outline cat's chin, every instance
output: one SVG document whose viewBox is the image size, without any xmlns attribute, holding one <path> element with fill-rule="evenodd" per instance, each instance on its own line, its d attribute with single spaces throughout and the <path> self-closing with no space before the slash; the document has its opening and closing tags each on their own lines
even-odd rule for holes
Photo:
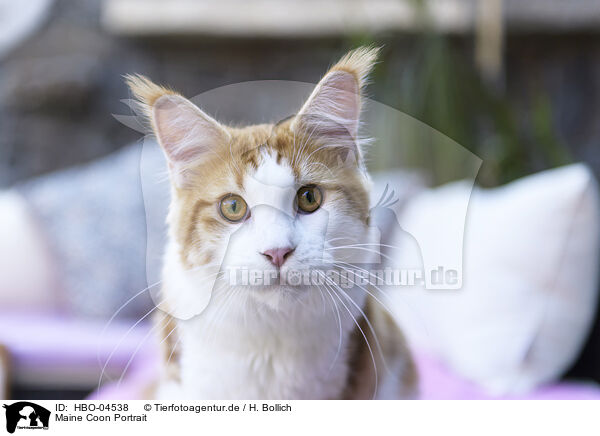
<svg viewBox="0 0 600 436">
<path fill-rule="evenodd" d="M 243 286 L 244 291 L 248 293 L 252 300 L 261 305 L 266 306 L 274 310 L 287 310 L 300 304 L 302 299 L 309 299 L 310 295 L 313 290 L 310 286 L 301 285 L 297 286 L 279 284 L 268 284 L 249 286 Z"/>
</svg>

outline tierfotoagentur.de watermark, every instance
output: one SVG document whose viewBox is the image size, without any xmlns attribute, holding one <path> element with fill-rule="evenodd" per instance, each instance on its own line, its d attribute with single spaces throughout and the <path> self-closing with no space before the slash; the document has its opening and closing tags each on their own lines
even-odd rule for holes
<svg viewBox="0 0 600 436">
<path fill-rule="evenodd" d="M 452 269 L 446 269 L 442 266 L 432 270 L 426 271 L 422 269 L 399 269 L 388 267 L 376 269 L 365 268 L 353 269 L 334 268 L 297 270 L 293 269 L 279 271 L 230 266 L 225 268 L 225 278 L 230 286 L 312 286 L 335 285 L 347 289 L 357 286 L 425 286 L 429 283 L 436 287 L 446 285 L 450 287 L 457 285 L 459 281 L 459 271 Z"/>
</svg>

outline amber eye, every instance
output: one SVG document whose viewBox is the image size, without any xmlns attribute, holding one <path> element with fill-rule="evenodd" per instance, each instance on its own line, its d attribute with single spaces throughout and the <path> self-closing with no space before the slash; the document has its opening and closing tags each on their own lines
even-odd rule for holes
<svg viewBox="0 0 600 436">
<path fill-rule="evenodd" d="M 313 185 L 303 186 L 297 191 L 296 198 L 299 211 L 306 213 L 310 213 L 314 212 L 321 206 L 322 202 L 322 194 L 319 188 Z"/>
<path fill-rule="evenodd" d="M 245 201 L 241 196 L 234 194 L 228 194 L 221 199 L 219 207 L 221 215 L 227 220 L 231 222 L 238 222 L 245 218 L 247 214 L 247 205 Z"/>
</svg>

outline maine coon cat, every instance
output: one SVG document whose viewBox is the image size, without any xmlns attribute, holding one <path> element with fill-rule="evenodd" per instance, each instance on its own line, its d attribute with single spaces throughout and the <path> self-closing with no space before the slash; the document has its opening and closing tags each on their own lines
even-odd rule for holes
<svg viewBox="0 0 600 436">
<path fill-rule="evenodd" d="M 400 331 L 367 285 L 340 286 L 333 278 L 370 262 L 376 245 L 369 227 L 369 198 L 370 180 L 364 164 L 359 133 L 362 88 L 377 56 L 377 49 L 359 48 L 347 54 L 327 72 L 296 115 L 273 124 L 230 127 L 218 122 L 182 96 L 141 76 L 128 76 L 127 82 L 150 122 L 153 131 L 167 158 L 173 195 L 168 218 L 169 238 L 164 264 L 160 324 L 164 349 L 164 372 L 154 395 L 159 397 L 213 399 L 337 399 L 404 398 L 414 394 L 416 376 L 413 364 Z M 240 270 L 265 272 L 269 279 L 257 284 L 233 280 L 226 270 Z M 310 273 L 310 282 L 293 283 L 283 279 L 292 273 Z M 199 300 L 208 302 L 201 310 L 193 310 Z M 252 102 L 240 102 L 252 110 Z"/>
</svg>

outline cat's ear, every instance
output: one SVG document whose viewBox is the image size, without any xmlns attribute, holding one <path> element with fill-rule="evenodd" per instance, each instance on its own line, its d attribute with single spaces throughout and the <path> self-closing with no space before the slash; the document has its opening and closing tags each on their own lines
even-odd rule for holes
<svg viewBox="0 0 600 436">
<path fill-rule="evenodd" d="M 152 129 L 167 158 L 173 181 L 181 187 L 185 186 L 187 175 L 207 158 L 219 145 L 227 143 L 230 139 L 228 131 L 221 125 L 184 97 L 170 90 L 157 85 L 142 76 L 127 76 L 126 81 L 135 96 L 142 106 L 143 111 L 150 121 Z"/>
<path fill-rule="evenodd" d="M 318 137 L 336 147 L 342 147 L 361 155 L 358 145 L 358 135 L 362 102 L 362 91 L 368 76 L 374 65 L 378 54 L 379 48 L 361 47 L 348 53 L 328 71 L 318 84 L 290 125 L 293 132 L 301 132 L 314 138 Z"/>
</svg>

